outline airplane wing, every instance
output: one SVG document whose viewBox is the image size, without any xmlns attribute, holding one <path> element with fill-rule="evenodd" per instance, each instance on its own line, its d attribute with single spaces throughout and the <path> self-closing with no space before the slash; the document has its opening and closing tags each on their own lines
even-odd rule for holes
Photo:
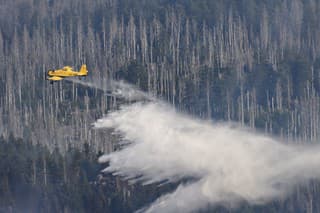
<svg viewBox="0 0 320 213">
<path fill-rule="evenodd" d="M 57 76 L 54 76 L 46 78 L 51 81 L 59 81 L 63 79 L 62 77 Z"/>
</svg>

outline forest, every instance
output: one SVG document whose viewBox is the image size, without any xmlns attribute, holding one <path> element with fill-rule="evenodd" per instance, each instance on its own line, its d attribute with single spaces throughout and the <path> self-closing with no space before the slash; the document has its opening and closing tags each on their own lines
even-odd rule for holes
<svg viewBox="0 0 320 213">
<path fill-rule="evenodd" d="M 90 126 L 96 119 L 119 107 L 120 102 L 114 97 L 106 96 L 101 90 L 84 86 L 71 81 L 63 81 L 51 86 L 46 80 L 46 71 L 68 65 L 78 68 L 85 62 L 90 72 L 86 80 L 102 84 L 104 79 L 123 80 L 165 101 L 180 111 L 202 119 L 217 121 L 235 122 L 261 132 L 279 137 L 284 143 L 305 144 L 316 144 L 320 136 L 320 18 L 320 2 L 316 0 L 238 0 L 99 0 L 95 1 L 79 0 L 0 0 L 0 154 L 1 158 L 0 189 L 0 212 L 132 212 L 155 200 L 159 194 L 173 190 L 177 185 L 170 184 L 159 187 L 152 185 L 142 186 L 138 184 L 130 185 L 119 177 L 100 172 L 105 166 L 97 162 L 98 156 L 120 149 L 117 136 L 110 130 L 95 129 Z M 319 212 L 319 184 L 315 181 L 304 186 L 297 186 L 292 196 L 285 200 L 278 200 L 262 206 L 252 206 L 244 204 L 238 209 L 230 210 L 223 207 L 210 207 L 202 211 L 269 212 Z"/>
</svg>

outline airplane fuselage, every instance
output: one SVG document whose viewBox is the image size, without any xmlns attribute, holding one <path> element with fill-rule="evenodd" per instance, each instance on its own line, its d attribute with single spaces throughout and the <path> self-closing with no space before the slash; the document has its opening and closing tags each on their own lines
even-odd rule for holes
<svg viewBox="0 0 320 213">
<path fill-rule="evenodd" d="M 53 76 L 65 77 L 80 76 L 85 76 L 88 74 L 78 72 L 76 71 L 69 71 L 59 70 L 55 70 L 53 71 L 48 71 L 48 76 L 52 77 Z"/>
</svg>

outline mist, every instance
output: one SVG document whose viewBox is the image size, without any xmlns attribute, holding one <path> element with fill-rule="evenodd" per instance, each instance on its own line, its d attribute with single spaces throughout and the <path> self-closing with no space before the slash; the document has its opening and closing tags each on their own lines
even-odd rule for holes
<svg viewBox="0 0 320 213">
<path fill-rule="evenodd" d="M 123 106 L 120 110 L 109 113 L 107 116 L 94 122 L 94 128 L 111 128 L 122 136 L 122 141 L 131 141 L 122 150 L 102 156 L 100 162 L 109 162 L 109 166 L 104 171 L 119 175 L 132 181 L 139 181 L 143 184 L 166 182 L 178 182 L 187 179 L 191 180 L 180 184 L 174 192 L 161 196 L 150 205 L 138 210 L 142 212 L 188 212 L 195 211 L 208 206 L 223 205 L 229 208 L 236 208 L 242 201 L 251 204 L 264 204 L 276 198 L 282 198 L 290 194 L 294 185 L 313 179 L 320 179 L 320 146 L 299 146 L 286 144 L 276 139 L 239 126 L 237 124 L 215 123 L 198 119 L 178 112 L 170 106 L 160 101 L 152 101 Z"/>
<path fill-rule="evenodd" d="M 124 99 L 127 101 L 136 101 L 151 100 L 155 101 L 155 99 L 151 94 L 141 91 L 133 85 L 125 82 L 126 81 L 117 81 L 109 79 L 102 78 L 96 79 L 98 78 L 89 78 L 85 80 L 80 80 L 72 78 L 67 78 L 66 80 L 73 83 L 83 85 L 83 86 L 103 91 L 107 96 L 111 96 Z"/>
</svg>

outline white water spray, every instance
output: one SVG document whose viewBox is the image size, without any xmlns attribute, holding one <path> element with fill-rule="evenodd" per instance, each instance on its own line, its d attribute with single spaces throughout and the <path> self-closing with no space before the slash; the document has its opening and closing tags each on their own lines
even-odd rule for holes
<svg viewBox="0 0 320 213">
<path fill-rule="evenodd" d="M 246 201 L 252 204 L 262 204 L 279 197 L 287 195 L 294 184 L 314 178 L 320 178 L 320 147 L 298 147 L 281 143 L 272 138 L 233 126 L 225 124 L 215 124 L 195 119 L 178 113 L 166 104 L 155 102 L 139 103 L 124 107 L 95 122 L 94 127 L 99 128 L 112 128 L 123 135 L 124 139 L 132 142 L 123 149 L 100 158 L 101 162 L 110 161 L 110 166 L 105 171 L 131 178 L 138 176 L 145 183 L 154 183 L 167 180 L 173 182 L 181 180 L 187 177 L 193 177 L 195 181 L 180 185 L 173 193 L 162 196 L 149 206 L 142 210 L 148 212 L 188 212 L 197 210 L 207 206 L 221 204 L 229 206 L 233 206 L 242 201 Z"/>
</svg>

